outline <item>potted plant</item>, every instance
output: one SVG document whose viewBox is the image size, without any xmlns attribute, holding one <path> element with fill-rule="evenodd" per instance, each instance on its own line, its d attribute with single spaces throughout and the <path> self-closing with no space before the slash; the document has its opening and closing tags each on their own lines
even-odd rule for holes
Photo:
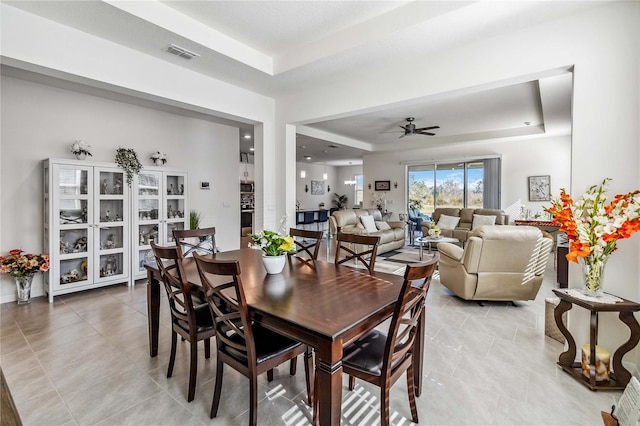
<svg viewBox="0 0 640 426">
<path fill-rule="evenodd" d="M 281 272 L 284 267 L 286 260 L 286 256 L 289 252 L 292 254 L 296 252 L 294 239 L 291 236 L 283 235 L 278 232 L 268 230 L 264 230 L 257 233 L 248 235 L 254 243 L 249 245 L 252 248 L 262 250 L 263 254 L 263 262 L 268 274 L 277 274 Z"/>
<path fill-rule="evenodd" d="M 167 161 L 167 157 L 165 153 L 161 153 L 160 151 L 155 151 L 150 157 L 156 166 L 160 166 L 165 165 Z"/>
<path fill-rule="evenodd" d="M 89 150 L 90 146 L 85 142 L 81 140 L 76 140 L 73 144 L 69 150 L 75 155 L 78 160 L 84 160 L 88 154 L 88 156 L 93 156 Z"/>
<path fill-rule="evenodd" d="M 133 149 L 122 148 L 118 147 L 116 151 L 115 161 L 119 167 L 123 168 L 125 172 L 127 184 L 128 184 L 130 188 L 133 181 L 133 175 L 138 173 L 142 169 L 142 165 L 139 160 L 136 153 Z"/>
<path fill-rule="evenodd" d="M 334 196 L 333 203 L 336 208 L 340 210 L 346 207 L 346 205 L 348 201 L 348 197 L 345 195 L 340 195 L 334 192 Z"/>
</svg>

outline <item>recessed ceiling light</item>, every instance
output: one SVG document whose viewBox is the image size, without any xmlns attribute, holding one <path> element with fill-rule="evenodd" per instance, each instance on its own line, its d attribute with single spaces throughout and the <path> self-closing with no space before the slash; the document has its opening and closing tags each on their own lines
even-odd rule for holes
<svg viewBox="0 0 640 426">
<path fill-rule="evenodd" d="M 313 157 L 309 156 L 306 156 L 304 158 L 307 160 L 309 160 Z"/>
<path fill-rule="evenodd" d="M 307 147 L 305 145 L 301 145 L 301 148 L 304 149 Z"/>
<path fill-rule="evenodd" d="M 255 148 L 254 147 L 250 147 L 249 150 L 253 152 L 254 150 L 255 152 Z"/>
<path fill-rule="evenodd" d="M 532 123 L 529 121 L 525 121 L 524 124 L 528 126 Z"/>
<path fill-rule="evenodd" d="M 249 134 L 245 134 L 244 137 L 244 139 L 251 139 L 251 135 Z"/>
</svg>

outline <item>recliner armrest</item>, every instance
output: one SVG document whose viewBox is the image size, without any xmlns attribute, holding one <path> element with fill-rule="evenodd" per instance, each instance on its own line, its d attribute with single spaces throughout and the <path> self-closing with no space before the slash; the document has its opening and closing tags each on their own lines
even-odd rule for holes
<svg viewBox="0 0 640 426">
<path fill-rule="evenodd" d="M 439 252 L 441 256 L 441 261 L 448 259 L 459 263 L 462 261 L 462 257 L 464 252 L 463 248 L 451 243 L 439 243 L 437 246 Z"/>
</svg>

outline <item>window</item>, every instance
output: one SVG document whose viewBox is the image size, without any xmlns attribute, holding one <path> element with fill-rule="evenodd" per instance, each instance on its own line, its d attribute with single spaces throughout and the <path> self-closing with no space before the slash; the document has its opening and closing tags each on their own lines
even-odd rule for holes
<svg viewBox="0 0 640 426">
<path fill-rule="evenodd" d="M 453 162 L 408 166 L 409 208 L 418 208 L 421 212 L 429 214 L 439 207 L 499 208 L 500 176 L 500 158 L 493 158 L 464 162 Z"/>
<path fill-rule="evenodd" d="M 361 206 L 363 202 L 363 175 L 355 175 L 356 184 L 354 187 L 354 201 L 353 206 Z"/>
</svg>

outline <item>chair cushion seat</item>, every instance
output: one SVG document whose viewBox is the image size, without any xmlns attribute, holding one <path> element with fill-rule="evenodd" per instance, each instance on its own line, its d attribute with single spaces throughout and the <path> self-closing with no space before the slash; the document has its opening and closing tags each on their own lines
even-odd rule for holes
<svg viewBox="0 0 640 426">
<path fill-rule="evenodd" d="M 365 373 L 380 376 L 382 373 L 384 352 L 387 341 L 387 334 L 374 330 L 367 334 L 343 349 L 343 367 L 364 372 Z M 403 359 L 402 357 L 393 361 L 392 365 L 392 369 L 396 367 Z"/>
<path fill-rule="evenodd" d="M 194 307 L 196 319 L 196 332 L 199 333 L 212 329 L 213 329 L 213 321 L 210 309 L 208 304 L 202 304 Z M 188 324 L 184 321 L 178 320 L 176 324 L 187 332 L 189 332 Z"/>
<path fill-rule="evenodd" d="M 256 351 L 257 363 L 261 363 L 275 357 L 287 352 L 297 347 L 302 345 L 301 343 L 290 339 L 280 334 L 274 332 L 270 330 L 254 324 L 252 328 L 253 332 Z M 244 363 L 249 362 L 245 353 L 226 345 L 221 345 L 220 350 L 224 352 L 228 355 Z M 244 340 L 236 334 L 230 337 L 230 339 L 244 345 Z"/>
</svg>

